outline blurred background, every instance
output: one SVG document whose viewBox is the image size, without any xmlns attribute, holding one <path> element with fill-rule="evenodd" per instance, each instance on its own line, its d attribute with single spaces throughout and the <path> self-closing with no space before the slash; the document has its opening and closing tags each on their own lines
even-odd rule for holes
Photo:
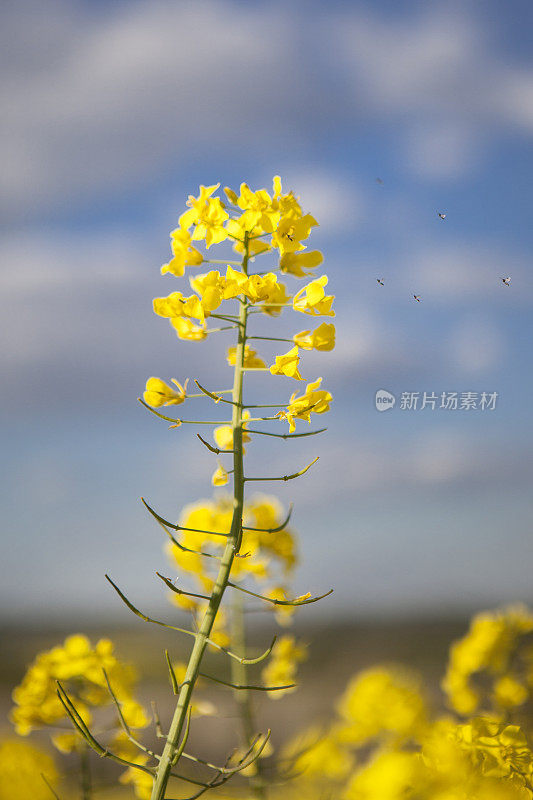
<svg viewBox="0 0 533 800">
<path fill-rule="evenodd" d="M 151 309 L 152 298 L 183 287 L 158 269 L 170 256 L 168 235 L 199 183 L 269 188 L 276 173 L 320 223 L 308 244 L 323 251 L 336 307 L 337 346 L 333 353 L 304 354 L 304 377 L 322 377 L 335 398 L 326 434 L 295 443 L 260 441 L 249 447 L 250 473 L 284 474 L 322 456 L 310 474 L 275 491 L 285 504 L 294 499 L 302 556 L 295 584 L 297 592 L 335 590 L 333 597 L 299 612 L 300 625 L 320 665 L 320 652 L 345 675 L 375 657 L 412 659 L 441 664 L 446 645 L 476 609 L 532 599 L 531 462 L 531 311 L 533 299 L 531 206 L 533 109 L 532 9 L 528 0 L 410 2 L 248 2 L 8 0 L 2 8 L 2 233 L 0 242 L 2 354 L 2 551 L 0 617 L 5 636 L 4 679 L 7 694 L 36 650 L 74 629 L 123 636 L 124 656 L 138 657 L 156 634 L 130 615 L 103 579 L 107 571 L 148 614 L 172 613 L 154 571 L 170 574 L 159 531 L 138 500 L 142 494 L 166 517 L 176 517 L 184 504 L 211 495 L 212 458 L 189 430 L 169 430 L 136 402 L 148 376 L 195 378 L 216 389 L 230 379 L 223 336 L 201 344 L 182 343 Z M 288 397 L 294 386 L 258 376 L 249 377 L 249 397 Z M 439 408 L 441 392 L 477 392 L 477 409 Z M 289 315 L 278 323 L 279 336 L 305 328 L 308 320 Z M 374 393 L 382 388 L 396 395 L 395 407 L 377 412 Z M 420 392 L 417 410 L 401 407 L 403 393 Z M 495 408 L 479 408 L 480 393 L 497 393 Z M 320 703 L 311 674 L 308 669 L 308 702 Z M 438 396 L 436 407 L 420 408 L 424 391 Z M 165 673 L 163 664 L 143 665 L 154 680 Z M 280 351 L 258 347 L 265 359 Z"/>
</svg>

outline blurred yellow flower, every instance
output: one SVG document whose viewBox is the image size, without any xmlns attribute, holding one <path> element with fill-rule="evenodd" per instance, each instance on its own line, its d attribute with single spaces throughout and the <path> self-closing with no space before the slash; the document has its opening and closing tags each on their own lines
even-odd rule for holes
<svg viewBox="0 0 533 800">
<path fill-rule="evenodd" d="M 176 332 L 178 339 L 190 341 L 200 341 L 205 339 L 208 336 L 205 324 L 201 326 L 197 325 L 187 318 L 183 317 L 170 318 L 170 322 Z"/>
<path fill-rule="evenodd" d="M 56 790 L 59 782 L 59 775 L 53 759 L 48 753 L 23 741 L 15 739 L 6 739 L 0 742 L 0 800 L 50 800 L 52 794 L 42 777 L 44 775 L 49 784 Z"/>
<path fill-rule="evenodd" d="M 461 714 L 469 714 L 476 711 L 482 699 L 482 692 L 472 680 L 474 674 L 485 672 L 497 680 L 507 674 L 511 680 L 518 678 L 512 674 L 511 660 L 518 650 L 522 638 L 533 631 L 533 614 L 522 606 L 512 606 L 506 609 L 478 614 L 473 619 L 467 634 L 451 646 L 447 670 L 442 686 L 452 707 Z M 503 700 L 505 692 L 505 684 L 500 684 L 499 703 Z M 521 691 L 515 687 L 512 693 L 516 701 L 522 695 Z M 509 700 L 510 683 L 507 683 L 507 699 Z M 530 658 L 527 649 L 523 654 L 526 659 Z"/>
<path fill-rule="evenodd" d="M 304 271 L 305 268 L 311 270 L 319 266 L 323 261 L 323 254 L 319 251 L 307 251 L 298 253 L 286 252 L 281 256 L 279 265 L 282 272 L 288 273 L 298 277 L 305 277 L 313 273 Z"/>
<path fill-rule="evenodd" d="M 359 746 L 378 736 L 388 737 L 394 741 L 400 741 L 419 738 L 427 726 L 427 710 L 420 692 L 420 682 L 417 676 L 399 668 L 391 669 L 376 667 L 364 671 L 350 682 L 339 704 L 339 711 L 346 724 L 342 732 L 343 740 Z"/>
<path fill-rule="evenodd" d="M 297 774 L 301 773 L 305 779 L 327 778 L 333 780 L 346 778 L 353 765 L 353 757 L 336 741 L 335 737 L 330 735 L 318 726 L 312 726 L 292 739 L 284 748 L 282 754 L 283 761 L 289 762 L 293 771 Z"/>
<path fill-rule="evenodd" d="M 212 484 L 217 487 L 226 485 L 229 479 L 228 473 L 224 468 L 219 462 L 218 466 L 212 476 Z"/>
<path fill-rule="evenodd" d="M 233 450 L 233 430 L 231 425 L 222 425 L 214 429 L 213 434 L 217 446 L 222 450 Z M 248 442 L 251 440 L 251 436 L 246 431 L 246 423 L 250 418 L 251 415 L 249 411 L 244 411 L 242 415 L 243 424 L 242 427 L 242 440 L 243 444 Z"/>
<path fill-rule="evenodd" d="M 249 345 L 245 345 L 244 352 L 244 359 L 243 366 L 246 368 L 263 368 L 266 366 L 264 361 L 258 356 L 256 351 L 252 349 Z M 236 352 L 237 348 L 233 346 L 228 349 L 227 361 L 230 366 L 234 366 L 236 362 Z"/>
<path fill-rule="evenodd" d="M 296 678 L 298 664 L 306 660 L 308 656 L 306 648 L 303 644 L 298 644 L 292 635 L 284 635 L 277 640 L 267 665 L 262 671 L 261 676 L 265 686 L 281 686 L 293 684 Z M 294 691 L 296 687 L 290 689 L 278 690 L 269 695 L 274 699 L 279 699 L 287 693 Z"/>
<path fill-rule="evenodd" d="M 150 800 L 153 786 L 153 776 L 149 773 L 130 767 L 119 778 L 120 782 L 124 784 L 132 784 L 134 789 L 135 797 L 139 800 Z M 137 751 L 127 759 L 142 765 L 146 764 L 148 759 L 145 755 L 141 754 Z"/>
<path fill-rule="evenodd" d="M 427 794 L 423 772 L 423 766 L 420 761 L 418 754 L 403 752 L 381 752 L 367 765 L 355 774 L 349 783 L 343 795 L 343 800 L 418 800 L 418 798 L 439 800 L 439 796 Z M 458 795 L 441 795 L 440 800 L 460 800 Z"/>
<path fill-rule="evenodd" d="M 292 605 L 278 605 L 274 607 L 274 613 L 276 621 L 280 626 L 285 627 L 290 626 L 294 614 L 296 610 L 296 606 Z M 284 601 L 289 599 L 287 591 L 283 586 L 274 586 L 266 592 L 266 596 L 274 600 L 279 600 Z"/>
<path fill-rule="evenodd" d="M 131 714 L 132 726 L 144 727 L 148 721 L 143 709 L 133 698 L 136 676 L 132 667 L 119 661 L 114 654 L 113 642 L 103 638 L 93 648 L 87 636 L 77 634 L 67 638 L 63 644 L 38 654 L 28 669 L 22 681 L 13 691 L 12 695 L 15 706 L 10 713 L 17 732 L 22 735 L 28 735 L 33 729 L 55 724 L 66 717 L 66 712 L 57 695 L 57 680 L 61 682 L 72 696 L 78 712 L 87 725 L 91 723 L 93 708 L 113 704 L 104 675 L 104 669 L 107 674 L 114 692 L 119 702 L 125 704 L 126 713 Z M 63 752 L 75 747 L 78 735 L 73 736 L 69 733 L 65 736 L 58 734 L 53 740 Z"/>
</svg>

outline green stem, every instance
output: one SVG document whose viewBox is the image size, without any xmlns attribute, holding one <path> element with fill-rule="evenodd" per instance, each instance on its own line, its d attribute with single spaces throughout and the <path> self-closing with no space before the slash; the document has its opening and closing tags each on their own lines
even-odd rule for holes
<svg viewBox="0 0 533 800">
<path fill-rule="evenodd" d="M 241 742 L 243 750 L 248 749 L 255 735 L 254 713 L 251 693 L 249 689 L 234 690 L 234 698 L 239 710 L 241 726 Z M 243 597 L 238 592 L 232 597 L 230 622 L 232 645 L 236 653 L 244 656 L 246 638 Z M 261 758 L 255 761 L 253 766 L 254 772 L 248 779 L 252 795 L 259 800 L 266 798 L 266 790 L 262 767 Z M 246 665 L 232 659 L 231 668 L 231 678 L 233 683 L 239 686 L 246 686 L 248 678 Z"/>
<path fill-rule="evenodd" d="M 232 408 L 234 496 L 232 524 L 215 583 L 207 608 L 196 636 L 184 679 L 179 692 L 177 703 L 163 752 L 157 768 L 150 800 L 164 800 L 166 789 L 178 750 L 180 737 L 183 731 L 194 688 L 204 654 L 224 592 L 227 587 L 233 561 L 239 550 L 242 533 L 242 524 L 244 497 L 243 448 L 242 437 L 243 368 L 245 347 L 248 306 L 240 303 L 239 316 L 238 341 L 236 351 L 232 397 L 234 404 Z M 248 263 L 248 240 L 246 235 L 245 240 L 245 252 L 242 264 L 243 272 L 247 273 Z"/>
<path fill-rule="evenodd" d="M 81 796 L 82 800 L 91 800 L 92 796 L 92 788 L 90 768 L 89 757 L 89 747 L 84 743 L 80 754 L 81 770 L 80 768 L 81 776 Z"/>
</svg>

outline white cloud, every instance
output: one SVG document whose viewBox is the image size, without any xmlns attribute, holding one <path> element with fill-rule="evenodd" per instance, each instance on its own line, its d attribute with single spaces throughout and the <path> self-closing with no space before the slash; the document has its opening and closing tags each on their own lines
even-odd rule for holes
<svg viewBox="0 0 533 800">
<path fill-rule="evenodd" d="M 428 178 L 453 178 L 476 166 L 488 141 L 504 129 L 533 130 L 533 104 L 527 101 L 533 96 L 533 69 L 509 63 L 509 56 L 498 51 L 495 29 L 489 30 L 485 14 L 473 15 L 455 2 L 423 7 L 422 13 L 394 18 L 370 12 L 351 11 L 336 19 L 332 26 L 338 58 L 346 67 L 354 99 L 370 115 L 395 121 L 408 168 Z"/>
<path fill-rule="evenodd" d="M 0 359 L 3 368 L 10 366 L 18 370 L 42 363 L 61 363 L 65 358 L 79 365 L 102 359 L 102 363 L 120 361 L 120 348 L 124 353 L 128 329 L 136 331 L 137 348 L 142 351 L 143 335 L 132 319 L 132 311 L 143 303 L 143 280 L 147 291 L 151 271 L 157 275 L 157 268 L 151 269 L 154 258 L 138 237 L 119 232 L 112 234 L 52 234 L 40 235 L 34 231 L 22 231 L 0 239 L 0 315 L 3 340 L 9 344 L 2 351 Z M 150 301 L 149 294 L 144 303 L 148 318 Z M 124 331 L 124 339 L 117 336 L 117 330 Z M 9 388 L 17 394 L 14 380 Z"/>
<path fill-rule="evenodd" d="M 350 228 L 355 228 L 363 222 L 365 215 L 365 208 L 366 202 L 361 188 L 350 183 L 341 175 L 319 168 L 314 170 L 298 171 L 290 168 L 283 173 L 283 181 L 286 189 L 292 189 L 299 197 L 305 211 L 309 211 L 317 220 L 324 231 L 330 235 L 345 230 L 348 224 Z"/>
<path fill-rule="evenodd" d="M 24 231 L 0 238 L 0 290 L 12 303 L 19 294 L 34 296 L 53 292 L 60 288 L 70 288 L 75 291 L 81 291 L 91 287 L 98 287 L 102 290 L 113 285 L 130 283 L 140 278 L 146 265 L 146 244 L 129 233 L 99 233 L 90 235 L 64 234 L 55 235 L 48 233 L 39 235 L 31 231 Z"/>
<path fill-rule="evenodd" d="M 497 79 L 493 88 L 493 105 L 495 112 L 530 134 L 533 129 L 533 70 L 521 69 L 506 69 Z"/>
<path fill-rule="evenodd" d="M 394 330 L 376 308 L 365 308 L 352 303 L 349 315 L 345 314 L 336 321 L 336 348 L 328 355 L 327 368 L 329 373 L 352 374 L 368 370 L 382 372 L 386 367 L 396 372 L 411 363 L 405 338 L 401 332 Z"/>
<path fill-rule="evenodd" d="M 479 299 L 495 299 L 500 304 L 521 304 L 531 302 L 531 282 L 528 276 L 527 261 L 520 253 L 502 250 L 499 246 L 492 246 L 483 241 L 451 244 L 434 244 L 422 246 L 406 256 L 405 284 L 411 286 L 416 286 L 419 293 L 433 302 L 445 303 L 463 301 L 470 303 Z M 510 288 L 503 285 L 501 278 L 510 275 L 512 279 Z M 448 214 L 447 219 L 441 225 L 453 225 L 453 215 Z"/>
<path fill-rule="evenodd" d="M 4 161 L 7 165 L 1 198 L 9 211 L 23 204 L 40 204 L 47 197 L 95 191 L 119 181 L 122 186 L 150 175 L 153 170 L 184 162 L 219 137 L 230 142 L 252 130 L 260 139 L 271 110 L 295 93 L 289 31 L 277 22 L 275 8 L 241 8 L 233 14 L 231 4 L 210 2 L 201 3 L 156 0 L 148 4 L 133 3 L 92 13 L 79 6 L 64 6 L 64 15 L 58 12 L 61 24 L 47 28 L 47 49 L 41 46 L 40 59 L 5 73 L 1 99 L 5 114 L 2 138 Z M 40 3 L 24 3 L 33 28 L 48 11 Z M 21 50 L 33 47 L 33 40 L 15 24 Z"/>
<path fill-rule="evenodd" d="M 505 344 L 501 333 L 496 325 L 488 319 L 470 316 L 453 327 L 448 344 L 452 362 L 465 372 L 472 374 L 483 373 L 500 366 L 505 350 Z"/>
<path fill-rule="evenodd" d="M 378 118 L 397 130 L 401 159 L 428 177 L 451 177 L 472 165 L 473 143 L 489 126 L 494 134 L 506 127 L 531 132 L 533 120 L 528 99 L 533 92 L 533 70 L 509 64 L 486 32 L 484 15 L 472 16 L 454 4 L 439 3 L 418 14 L 396 17 L 358 8 L 332 12 L 329 24 L 318 24 L 302 4 L 243 4 L 162 0 L 98 6 L 73 2 L 22 0 L 4 15 L 3 80 L 0 97 L 4 113 L 1 143 L 4 168 L 0 198 L 6 213 L 14 214 L 56 203 L 136 186 L 202 157 L 203 152 L 263 154 L 265 150 L 292 153 L 296 159 L 305 143 L 320 136 L 326 142 L 333 126 L 349 131 Z M 310 198 L 315 194 L 313 180 L 324 188 L 324 177 L 317 175 L 308 183 Z"/>
<path fill-rule="evenodd" d="M 484 149 L 480 132 L 471 130 L 468 126 L 455 122 L 444 122 L 437 125 L 430 123 L 415 125 L 406 132 L 404 144 L 406 151 L 407 162 L 409 169 L 425 178 L 434 179 L 454 179 L 469 171 L 482 157 Z"/>
<path fill-rule="evenodd" d="M 374 435 L 373 444 L 358 437 L 351 447 L 348 439 L 335 443 L 323 442 L 321 457 L 324 463 L 336 465 L 334 470 L 321 469 L 322 489 L 332 497 L 345 496 L 347 492 L 356 493 L 425 490 L 432 487 L 439 489 L 490 485 L 516 482 L 520 478 L 526 482 L 530 471 L 527 453 L 519 448 L 506 450 L 497 442 L 488 443 L 467 433 L 435 428 L 390 441 L 378 441 Z M 395 410 L 386 414 L 426 413 Z M 439 413 L 488 413 L 492 412 L 456 412 Z M 428 410 L 426 414 L 436 414 L 440 412 Z"/>
<path fill-rule="evenodd" d="M 349 68 L 354 92 L 379 113 L 394 111 L 403 113 L 431 107 L 438 110 L 455 108 L 465 92 L 465 72 L 469 75 L 476 64 L 478 47 L 476 26 L 464 13 L 452 14 L 433 6 L 417 17 L 403 15 L 395 20 L 378 14 L 351 12 L 342 19 L 340 24 L 334 20 L 340 54 Z"/>
</svg>

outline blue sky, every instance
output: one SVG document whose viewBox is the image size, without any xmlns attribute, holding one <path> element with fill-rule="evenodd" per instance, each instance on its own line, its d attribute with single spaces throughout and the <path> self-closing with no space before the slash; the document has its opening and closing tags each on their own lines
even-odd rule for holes
<svg viewBox="0 0 533 800">
<path fill-rule="evenodd" d="M 325 435 L 291 446 L 260 442 L 250 449 L 250 468 L 291 469 L 320 453 L 315 471 L 278 494 L 294 501 L 304 554 L 296 589 L 337 590 L 324 614 L 342 609 L 350 618 L 369 613 L 437 613 L 531 599 L 531 373 L 533 106 L 532 9 L 528 2 L 145 2 L 22 1 L 5 5 L 2 36 L 3 178 L 0 186 L 2 290 L 2 473 L 4 548 L 1 600 L 3 617 L 46 617 L 74 611 L 120 613 L 102 578 L 107 570 L 153 609 L 164 602 L 152 572 L 165 566 L 158 533 L 139 505 L 140 494 L 174 517 L 186 502 L 210 495 L 211 456 L 194 442 L 193 431 L 168 431 L 135 403 L 148 375 L 225 382 L 224 341 L 196 346 L 178 342 L 151 309 L 151 298 L 176 289 L 175 280 L 158 272 L 168 255 L 168 234 L 198 184 L 269 186 L 277 173 L 321 223 L 310 243 L 322 250 L 336 301 L 338 346 L 332 354 L 305 355 L 304 376 L 322 376 L 336 398 Z M 375 411 L 374 394 L 380 387 L 392 391 L 497 391 L 495 411 Z M 250 393 L 288 396 L 292 384 L 255 377 Z M 306 326 L 294 317 L 279 322 L 279 331 L 293 332 Z M 212 366 L 213 345 L 221 363 Z"/>
</svg>

